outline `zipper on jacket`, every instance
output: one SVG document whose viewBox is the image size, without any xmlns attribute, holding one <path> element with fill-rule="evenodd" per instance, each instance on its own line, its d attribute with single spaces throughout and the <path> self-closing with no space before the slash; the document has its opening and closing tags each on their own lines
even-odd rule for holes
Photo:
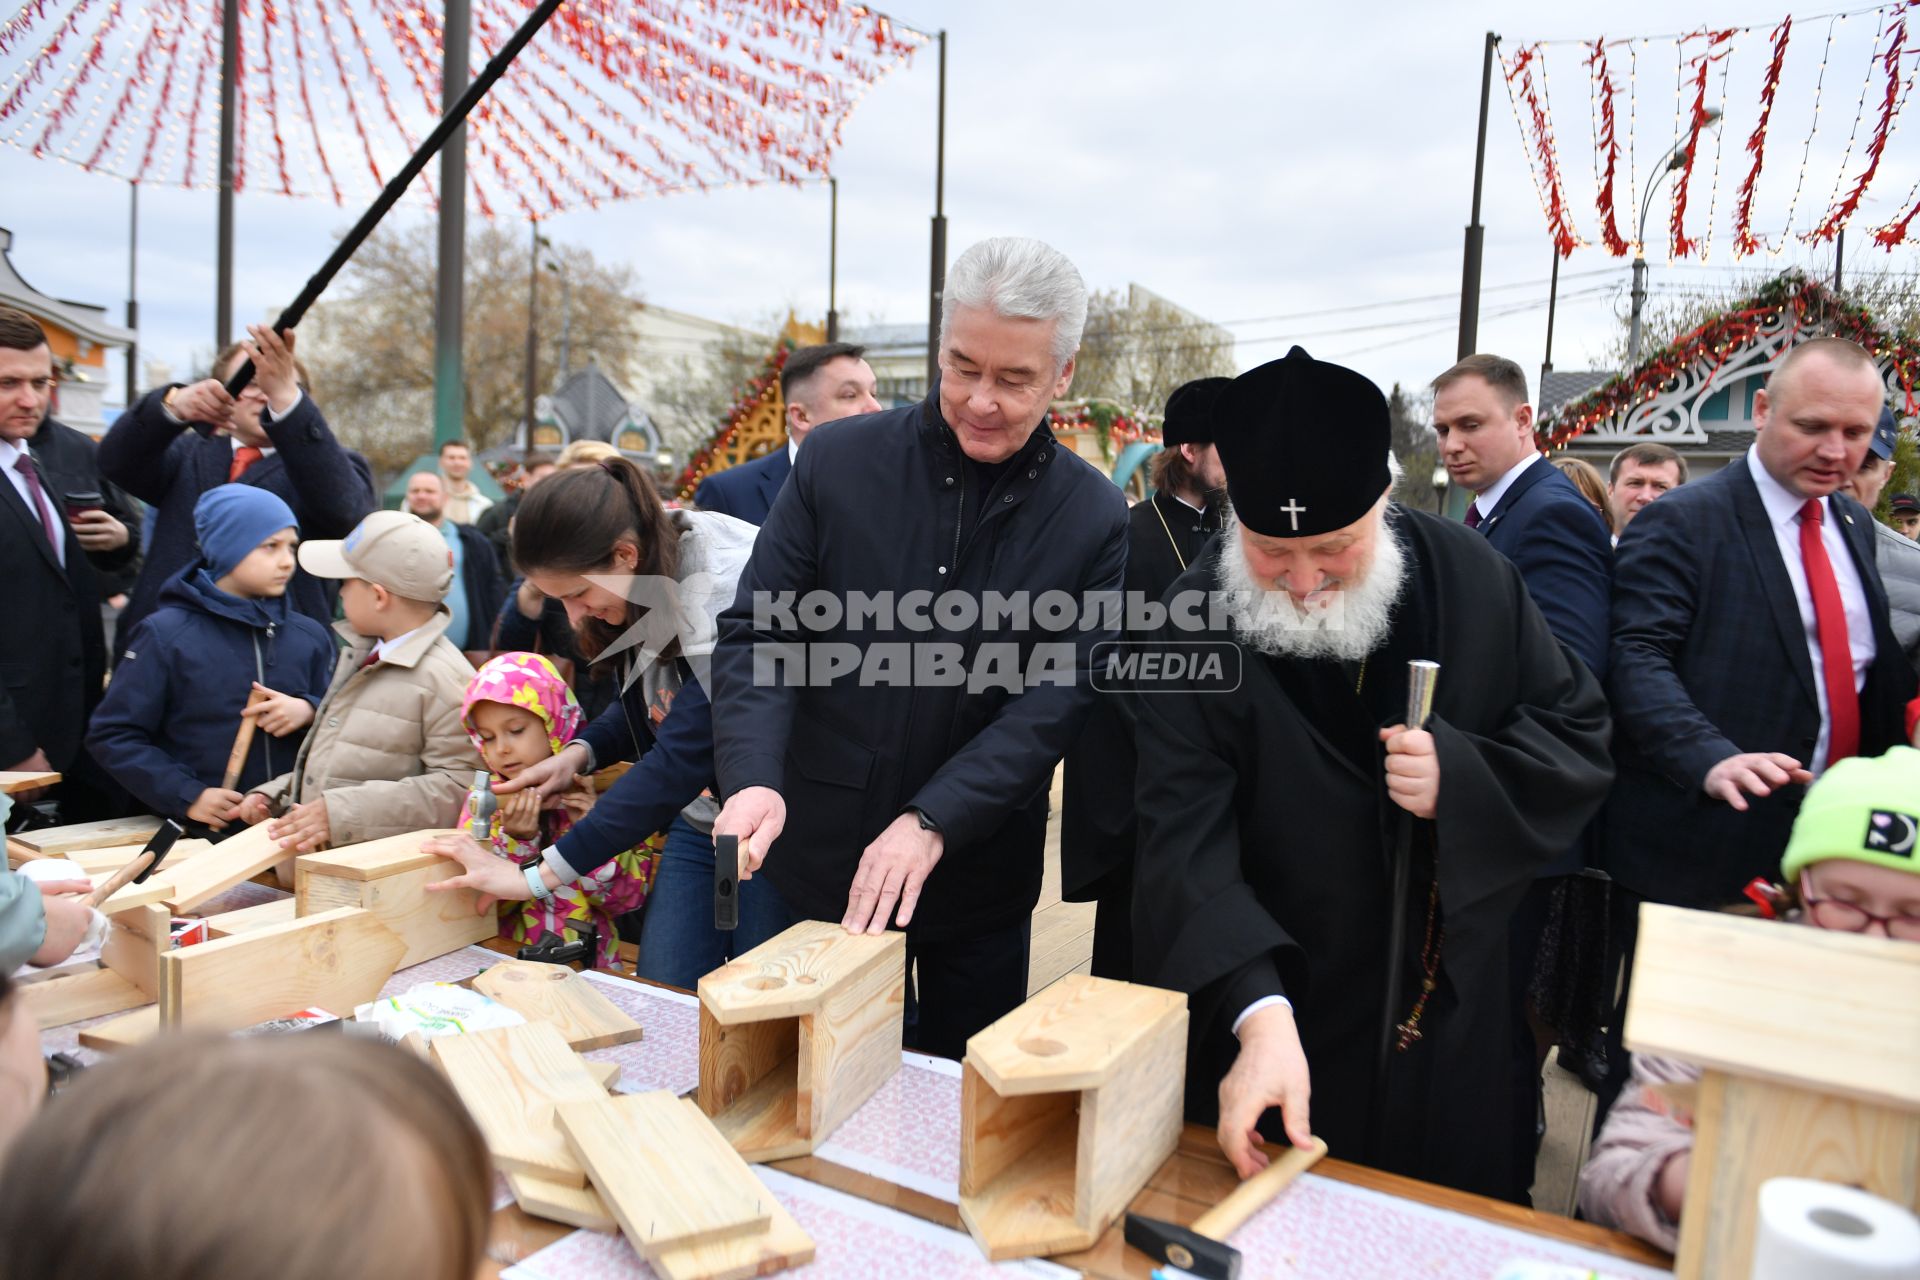
<svg viewBox="0 0 1920 1280">
<path fill-rule="evenodd" d="M 954 542 L 948 571 L 954 581 L 958 578 L 958 563 L 965 517 L 966 498 L 965 491 L 966 461 L 963 455 L 957 462 L 956 466 L 959 488 L 958 492 L 959 504 L 957 512 Z"/>
<path fill-rule="evenodd" d="M 264 665 L 258 633 L 256 632 L 250 637 L 253 646 L 256 668 L 256 679 L 260 685 L 266 686 Z M 273 767 L 271 749 L 271 735 L 266 735 L 261 744 L 268 779 L 278 776 Z M 275 634 L 275 625 L 270 622 L 266 629 L 270 647 Z M 246 761 L 242 760 L 241 767 L 244 772 Z"/>
</svg>

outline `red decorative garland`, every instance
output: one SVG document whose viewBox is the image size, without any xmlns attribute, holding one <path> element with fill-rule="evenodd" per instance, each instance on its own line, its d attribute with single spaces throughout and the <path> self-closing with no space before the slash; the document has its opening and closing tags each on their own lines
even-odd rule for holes
<svg viewBox="0 0 1920 1280">
<path fill-rule="evenodd" d="M 1705 101 L 1708 74 L 1711 64 L 1724 60 L 1731 51 L 1725 46 L 1735 33 L 1734 28 L 1711 32 L 1703 30 L 1682 37 L 1681 48 L 1693 39 L 1706 38 L 1709 42 L 1707 51 L 1693 57 L 1694 95 L 1683 169 L 1674 183 L 1670 231 L 1672 251 L 1676 257 L 1685 257 L 1698 246 L 1685 233 L 1684 222 L 1690 191 L 1690 185 L 1698 157 L 1698 140 L 1707 120 Z"/>
<path fill-rule="evenodd" d="M 1867 150 L 1867 161 L 1853 188 L 1814 230 L 1803 237 L 1809 244 L 1832 239 L 1854 213 L 1878 169 L 1898 106 L 1902 99 L 1900 61 L 1907 31 L 1906 12 L 1911 3 L 1898 6 L 1890 28 L 1891 38 L 1882 60 L 1886 75 L 1886 84 L 1874 135 Z"/>
<path fill-rule="evenodd" d="M 1752 159 L 1751 167 L 1739 190 L 1735 216 L 1735 256 L 1739 257 L 1755 253 L 1763 246 L 1752 231 L 1752 206 L 1759 176 L 1763 167 L 1766 136 L 1794 20 L 1789 16 L 1774 30 L 1772 56 L 1764 77 L 1760 98 L 1761 108 L 1757 123 L 1745 146 Z"/>
<path fill-rule="evenodd" d="M 1550 235 L 1561 257 L 1570 256 L 1579 241 L 1572 225 L 1555 150 L 1551 120 L 1541 101 L 1532 66 L 1540 51 L 1538 43 L 1521 48 L 1516 54 L 1507 75 L 1510 85 L 1518 81 L 1520 95 L 1526 103 L 1531 120 L 1535 147 L 1545 185 Z"/>
<path fill-rule="evenodd" d="M 1916 412 L 1915 386 L 1920 380 L 1920 339 L 1883 332 L 1866 310 L 1850 305 L 1796 271 L 1782 276 L 1761 289 L 1755 297 L 1685 333 L 1632 370 L 1618 375 L 1588 394 L 1565 405 L 1537 428 L 1536 437 L 1542 449 L 1560 448 L 1594 428 L 1619 419 L 1639 405 L 1651 400 L 1688 369 L 1699 366 L 1705 386 L 1742 344 L 1789 312 L 1796 332 L 1807 329 L 1851 339 L 1878 357 L 1889 359 L 1905 399 L 1905 413 Z"/>
<path fill-rule="evenodd" d="M 1625 256 L 1631 247 L 1618 230 L 1615 195 L 1616 170 L 1620 151 L 1616 130 L 1615 91 L 1606 55 L 1604 38 L 1594 40 L 1588 64 L 1591 69 L 1599 100 L 1600 122 L 1598 144 L 1605 157 L 1603 173 L 1597 196 L 1603 245 L 1614 256 Z"/>
</svg>

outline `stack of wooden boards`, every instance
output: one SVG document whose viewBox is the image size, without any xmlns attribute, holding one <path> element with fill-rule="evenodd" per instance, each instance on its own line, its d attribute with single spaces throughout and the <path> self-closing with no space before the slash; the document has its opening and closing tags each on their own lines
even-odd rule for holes
<svg viewBox="0 0 1920 1280">
<path fill-rule="evenodd" d="M 262 823 L 219 843 L 179 841 L 147 885 L 128 885 L 102 905 L 113 927 L 100 964 L 50 975 L 28 988 L 29 1005 L 43 1028 L 130 1009 L 135 1012 L 81 1031 L 81 1044 L 104 1051 L 139 1043 L 168 1025 L 232 1029 L 318 1007 L 341 1015 L 374 998 L 397 970 L 494 935 L 494 914 L 480 912 L 471 890 L 428 895 L 423 885 L 460 874 L 459 863 L 420 851 L 423 841 L 446 832 L 426 830 L 298 858 L 295 897 L 209 920 L 214 940 L 176 950 L 170 946 L 170 921 L 287 859 Z M 9 858 L 69 857 L 100 878 L 137 856 L 139 844 L 83 848 L 98 839 L 127 838 L 127 828 L 108 832 L 106 823 L 10 838 Z"/>
<path fill-rule="evenodd" d="M 519 1204 L 528 1212 L 579 1227 L 620 1231 L 665 1280 L 724 1280 L 761 1275 L 812 1261 L 813 1244 L 696 1105 L 662 1089 L 613 1098 L 579 1051 L 635 1040 L 642 1030 L 582 978 L 555 966 L 507 961 L 476 977 L 474 988 L 529 1017 L 524 1025 L 434 1039 L 430 1050 L 468 1107 Z"/>
</svg>

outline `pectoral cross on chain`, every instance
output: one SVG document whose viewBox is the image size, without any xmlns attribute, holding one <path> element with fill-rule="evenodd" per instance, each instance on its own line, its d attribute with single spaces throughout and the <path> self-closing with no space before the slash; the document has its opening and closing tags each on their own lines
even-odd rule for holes
<svg viewBox="0 0 1920 1280">
<path fill-rule="evenodd" d="M 1298 504 L 1296 499 L 1290 498 L 1288 504 L 1280 508 L 1280 511 L 1289 515 L 1291 531 L 1298 532 L 1298 517 L 1306 511 L 1305 507 Z"/>
</svg>

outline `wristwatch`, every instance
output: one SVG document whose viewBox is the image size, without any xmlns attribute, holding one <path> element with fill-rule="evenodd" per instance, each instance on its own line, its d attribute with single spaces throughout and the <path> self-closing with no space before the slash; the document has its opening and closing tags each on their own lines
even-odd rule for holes
<svg viewBox="0 0 1920 1280">
<path fill-rule="evenodd" d="M 938 823 L 923 810 L 915 806 L 909 806 L 907 810 L 915 815 L 922 830 L 932 831 L 936 834 L 943 834 Z"/>
<path fill-rule="evenodd" d="M 552 900 L 553 894 L 543 882 L 543 862 L 536 862 L 523 868 L 529 888 L 534 898 L 544 903 Z"/>
</svg>

